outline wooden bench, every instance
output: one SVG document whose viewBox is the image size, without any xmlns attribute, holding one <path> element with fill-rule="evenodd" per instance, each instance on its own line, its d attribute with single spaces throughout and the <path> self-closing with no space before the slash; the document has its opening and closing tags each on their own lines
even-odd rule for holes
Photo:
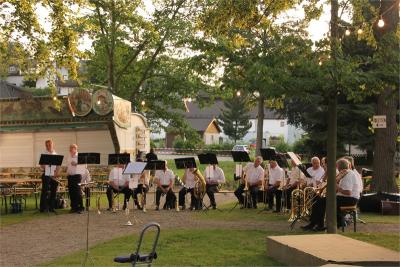
<svg viewBox="0 0 400 267">
<path fill-rule="evenodd" d="M 356 232 L 357 213 L 357 205 L 352 205 L 354 206 L 344 206 L 340 207 L 341 223 L 342 232 L 344 232 L 345 221 L 345 217 L 348 213 L 349 214 L 352 216 L 354 228 L 354 232 Z"/>
</svg>

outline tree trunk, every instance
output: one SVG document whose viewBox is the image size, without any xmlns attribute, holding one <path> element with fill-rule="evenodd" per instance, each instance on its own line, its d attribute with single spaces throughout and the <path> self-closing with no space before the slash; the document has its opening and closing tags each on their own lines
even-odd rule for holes
<svg viewBox="0 0 400 267">
<path fill-rule="evenodd" d="M 257 124 L 257 128 L 256 147 L 256 156 L 260 156 L 261 154 L 260 149 L 262 148 L 263 134 L 263 130 L 264 114 L 264 110 L 265 98 L 264 97 L 260 95 L 259 98 L 258 105 Z"/>
<path fill-rule="evenodd" d="M 327 233 L 336 233 L 337 228 L 336 215 L 336 167 L 337 133 L 337 80 L 336 63 L 337 57 L 338 35 L 338 4 L 337 0 L 331 0 L 331 50 L 331 56 L 334 61 L 335 68 L 334 69 L 334 79 L 333 83 L 334 87 L 328 101 L 328 123 L 327 150 L 328 178 L 326 202 L 326 211 Z"/>
<path fill-rule="evenodd" d="M 379 192 L 398 192 L 394 175 L 394 160 L 396 148 L 396 139 L 398 134 L 396 120 L 396 115 L 399 98 L 398 84 L 395 84 L 392 88 L 386 87 L 382 93 L 378 97 L 376 109 L 376 115 L 386 115 L 386 129 L 375 129 L 375 143 L 374 152 L 373 171 L 372 190 Z M 382 39 L 386 35 L 397 31 L 399 20 L 399 0 L 387 0 L 380 2 L 380 8 L 379 13 L 385 22 L 384 27 L 374 27 L 374 32 L 378 45 L 379 46 L 383 44 L 385 49 L 398 49 L 398 44 L 394 42 L 393 46 L 387 47 L 387 42 L 381 44 Z"/>
<path fill-rule="evenodd" d="M 398 91 L 395 94 L 391 88 L 387 88 L 379 95 L 376 110 L 376 115 L 386 115 L 386 128 L 379 129 L 375 129 L 375 143 L 374 152 L 373 171 L 372 190 L 378 192 L 389 192 L 393 193 L 398 191 L 394 173 L 394 160 L 396 148 L 397 128 L 396 120 L 397 102 L 399 98 Z"/>
</svg>

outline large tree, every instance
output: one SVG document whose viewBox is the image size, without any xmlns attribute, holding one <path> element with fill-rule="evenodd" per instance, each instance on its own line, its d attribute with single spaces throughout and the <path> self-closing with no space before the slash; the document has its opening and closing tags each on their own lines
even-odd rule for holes
<svg viewBox="0 0 400 267">
<path fill-rule="evenodd" d="M 219 122 L 222 127 L 225 134 L 234 140 L 235 145 L 237 141 L 242 139 L 247 133 L 251 126 L 248 104 L 245 97 L 234 97 L 233 98 L 225 100 L 224 103 L 225 108 L 223 109 L 221 114 L 218 119 Z"/>
</svg>

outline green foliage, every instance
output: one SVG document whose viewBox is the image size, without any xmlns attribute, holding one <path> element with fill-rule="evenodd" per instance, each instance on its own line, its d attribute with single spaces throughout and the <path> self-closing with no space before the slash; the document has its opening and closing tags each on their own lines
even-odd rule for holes
<svg viewBox="0 0 400 267">
<path fill-rule="evenodd" d="M 292 151 L 292 146 L 285 142 L 283 137 L 281 137 L 278 142 L 276 142 L 273 146 L 275 147 L 276 151 L 283 153 L 285 153 L 289 151 Z"/>
<path fill-rule="evenodd" d="M 224 103 L 225 108 L 223 109 L 221 114 L 218 120 L 225 134 L 231 138 L 235 143 L 246 135 L 251 126 L 249 111 L 250 111 L 246 98 L 242 97 L 236 97 L 229 99 L 225 100 Z"/>
<path fill-rule="evenodd" d="M 174 148 L 183 149 L 196 149 L 196 144 L 194 143 L 189 140 L 181 138 L 182 137 L 178 137 L 174 139 L 173 146 Z"/>
<path fill-rule="evenodd" d="M 234 143 L 225 142 L 220 144 L 215 144 L 205 145 L 203 149 L 208 151 L 223 150 L 232 150 Z"/>
</svg>

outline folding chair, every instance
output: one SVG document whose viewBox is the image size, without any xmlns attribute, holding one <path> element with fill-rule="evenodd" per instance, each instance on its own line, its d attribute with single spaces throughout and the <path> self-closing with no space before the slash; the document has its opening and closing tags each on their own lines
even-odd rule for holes
<svg viewBox="0 0 400 267">
<path fill-rule="evenodd" d="M 133 267 L 134 266 L 139 265 L 146 265 L 151 266 L 152 264 L 153 259 L 156 259 L 157 257 L 156 249 L 160 233 L 160 226 L 158 223 L 152 222 L 147 224 L 146 224 L 142 230 L 141 233 L 136 251 L 136 252 L 128 256 L 121 256 L 114 258 L 114 262 L 121 263 L 131 263 Z M 144 234 L 148 229 L 152 228 L 156 228 L 156 233 L 155 238 L 153 242 L 153 246 L 151 252 L 148 254 L 141 254 L 140 251 Z"/>
</svg>

